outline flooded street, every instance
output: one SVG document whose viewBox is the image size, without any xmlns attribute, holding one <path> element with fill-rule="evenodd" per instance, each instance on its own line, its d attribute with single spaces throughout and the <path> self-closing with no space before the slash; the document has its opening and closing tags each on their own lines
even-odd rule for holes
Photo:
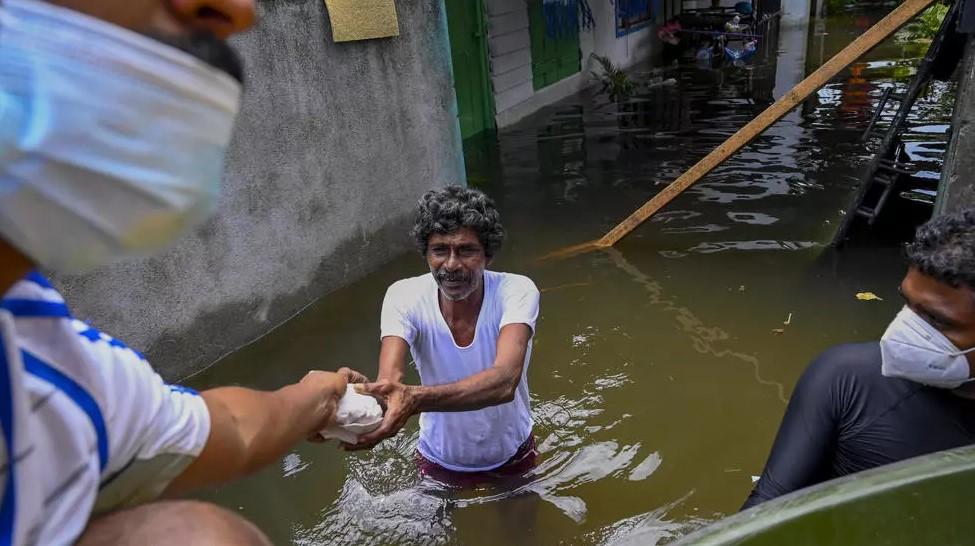
<svg viewBox="0 0 975 546">
<path fill-rule="evenodd" d="M 621 106 L 601 97 L 579 96 L 553 105 L 494 138 L 466 144 L 469 181 L 496 199 L 509 236 L 492 269 L 528 274 L 544 293 L 529 377 L 541 463 L 523 482 L 471 491 L 446 491 L 432 483 L 419 482 L 413 458 L 418 422 L 371 452 L 344 455 L 332 445 L 305 445 L 255 478 L 202 495 L 253 519 L 277 544 L 652 544 L 665 542 L 739 509 L 763 465 L 793 386 L 807 363 L 831 344 L 877 339 L 901 305 L 896 288 L 904 269 L 897 245 L 852 245 L 838 253 L 827 247 L 870 152 L 859 141 L 885 85 L 905 87 L 924 48 L 887 42 L 769 130 L 613 249 L 542 263 L 536 258 L 564 246 L 597 238 L 730 135 L 883 15 L 865 13 L 781 31 L 778 52 L 743 67 L 681 67 L 662 74 L 677 81 L 648 89 Z M 377 368 L 380 305 L 387 286 L 397 279 L 422 273 L 425 262 L 404 246 L 405 255 L 382 270 L 323 299 L 277 330 L 189 381 L 196 389 L 226 383 L 271 389 L 300 378 L 306 370 L 351 366 L 373 377 Z M 951 84 L 936 82 L 914 110 L 905 148 L 921 177 L 937 177 L 951 113 Z M 884 301 L 858 302 L 856 292 L 873 291 Z"/>
</svg>

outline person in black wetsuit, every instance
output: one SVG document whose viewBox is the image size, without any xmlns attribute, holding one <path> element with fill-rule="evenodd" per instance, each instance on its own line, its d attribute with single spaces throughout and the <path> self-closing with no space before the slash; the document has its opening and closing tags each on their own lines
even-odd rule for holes
<svg viewBox="0 0 975 546">
<path fill-rule="evenodd" d="M 970 382 L 975 365 L 975 329 L 975 209 L 960 213 L 937 218 L 918 229 L 914 242 L 906 246 L 910 267 L 899 288 L 906 304 L 888 328 L 880 342 L 841 345 L 827 350 L 808 367 L 796 385 L 763 473 L 742 509 L 823 481 L 921 455 L 975 443 L 975 383 Z"/>
</svg>

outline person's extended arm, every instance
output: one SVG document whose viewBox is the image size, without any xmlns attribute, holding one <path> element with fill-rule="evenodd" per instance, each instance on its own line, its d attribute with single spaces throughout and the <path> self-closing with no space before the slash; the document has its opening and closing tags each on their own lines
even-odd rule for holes
<svg viewBox="0 0 975 546">
<path fill-rule="evenodd" d="M 325 427 L 333 417 L 338 400 L 346 390 L 347 374 L 312 372 L 299 383 L 287 386 L 270 393 L 235 387 L 216 388 L 202 393 L 210 416 L 210 433 L 203 451 L 186 470 L 169 485 L 165 494 L 176 495 L 197 488 L 226 482 L 256 471 L 279 458 L 300 441 L 312 436 Z"/>
<path fill-rule="evenodd" d="M 409 388 L 415 398 L 417 412 L 433 411 L 442 412 L 469 411 L 506 403 L 512 401 L 521 378 L 528 344 L 531 337 L 531 329 L 525 324 L 511 324 L 501 328 L 497 348 L 497 357 L 492 367 L 483 371 L 453 383 L 433 386 L 413 386 Z"/>
<path fill-rule="evenodd" d="M 788 405 L 763 473 L 741 509 L 746 509 L 769 500 L 828 479 L 837 436 L 836 405 L 841 403 L 833 386 L 835 377 L 833 368 L 827 360 L 828 353 L 809 366 L 798 382 Z"/>
<path fill-rule="evenodd" d="M 351 449 L 366 449 L 395 434 L 401 429 L 412 415 L 427 411 L 446 412 L 475 410 L 510 402 L 513 398 L 523 372 L 525 358 L 532 331 L 527 324 L 507 324 L 501 329 L 497 344 L 497 356 L 491 368 L 450 384 L 428 386 L 402 385 L 403 365 L 408 346 L 405 340 L 391 335 L 383 339 L 380 360 L 380 370 L 377 382 L 363 386 L 361 391 L 386 401 L 387 408 L 383 424 L 375 431 L 360 438 L 360 442 Z"/>
</svg>

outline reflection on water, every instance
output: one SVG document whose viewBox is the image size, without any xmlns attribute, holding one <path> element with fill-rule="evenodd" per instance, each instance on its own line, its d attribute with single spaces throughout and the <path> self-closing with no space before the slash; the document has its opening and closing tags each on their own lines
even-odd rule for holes
<svg viewBox="0 0 975 546">
<path fill-rule="evenodd" d="M 761 468 L 796 379 L 813 356 L 834 343 L 878 338 L 897 308 L 896 287 L 903 268 L 897 248 L 848 248 L 841 255 L 825 249 L 869 153 L 859 141 L 885 86 L 905 86 L 922 51 L 888 43 L 848 70 L 613 249 L 542 264 L 534 259 L 552 250 L 600 236 L 862 31 L 842 21 L 818 22 L 809 29 L 783 30 L 778 55 L 750 66 L 703 70 L 691 67 L 667 71 L 676 84 L 657 86 L 621 106 L 583 95 L 553 106 L 492 140 L 468 145 L 469 178 L 497 199 L 510 236 L 495 268 L 531 275 L 544 294 L 529 377 L 541 464 L 520 480 L 457 491 L 418 476 L 414 460 L 417 423 L 371 452 L 351 454 L 316 445 L 302 446 L 252 479 L 201 495 L 249 516 L 281 544 L 654 544 L 666 542 L 739 508 Z M 379 308 L 386 285 L 423 270 L 422 260 L 409 254 L 360 282 L 328 296 L 293 321 L 194 379 L 196 388 L 229 382 L 271 389 L 301 377 L 306 369 L 351 366 L 375 374 Z M 952 86 L 935 82 L 909 122 L 904 150 L 921 177 L 936 177 L 944 151 Z M 853 296 L 859 291 L 875 291 L 884 301 L 860 302 Z M 890 123 L 892 105 L 880 122 Z"/>
</svg>

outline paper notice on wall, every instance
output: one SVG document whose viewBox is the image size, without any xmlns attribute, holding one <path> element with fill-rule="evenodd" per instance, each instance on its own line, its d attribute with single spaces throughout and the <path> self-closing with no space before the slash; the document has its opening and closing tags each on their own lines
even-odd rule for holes
<svg viewBox="0 0 975 546">
<path fill-rule="evenodd" d="M 334 42 L 342 42 L 399 36 L 398 20 L 394 0 L 325 0 L 331 24 Z"/>
</svg>

